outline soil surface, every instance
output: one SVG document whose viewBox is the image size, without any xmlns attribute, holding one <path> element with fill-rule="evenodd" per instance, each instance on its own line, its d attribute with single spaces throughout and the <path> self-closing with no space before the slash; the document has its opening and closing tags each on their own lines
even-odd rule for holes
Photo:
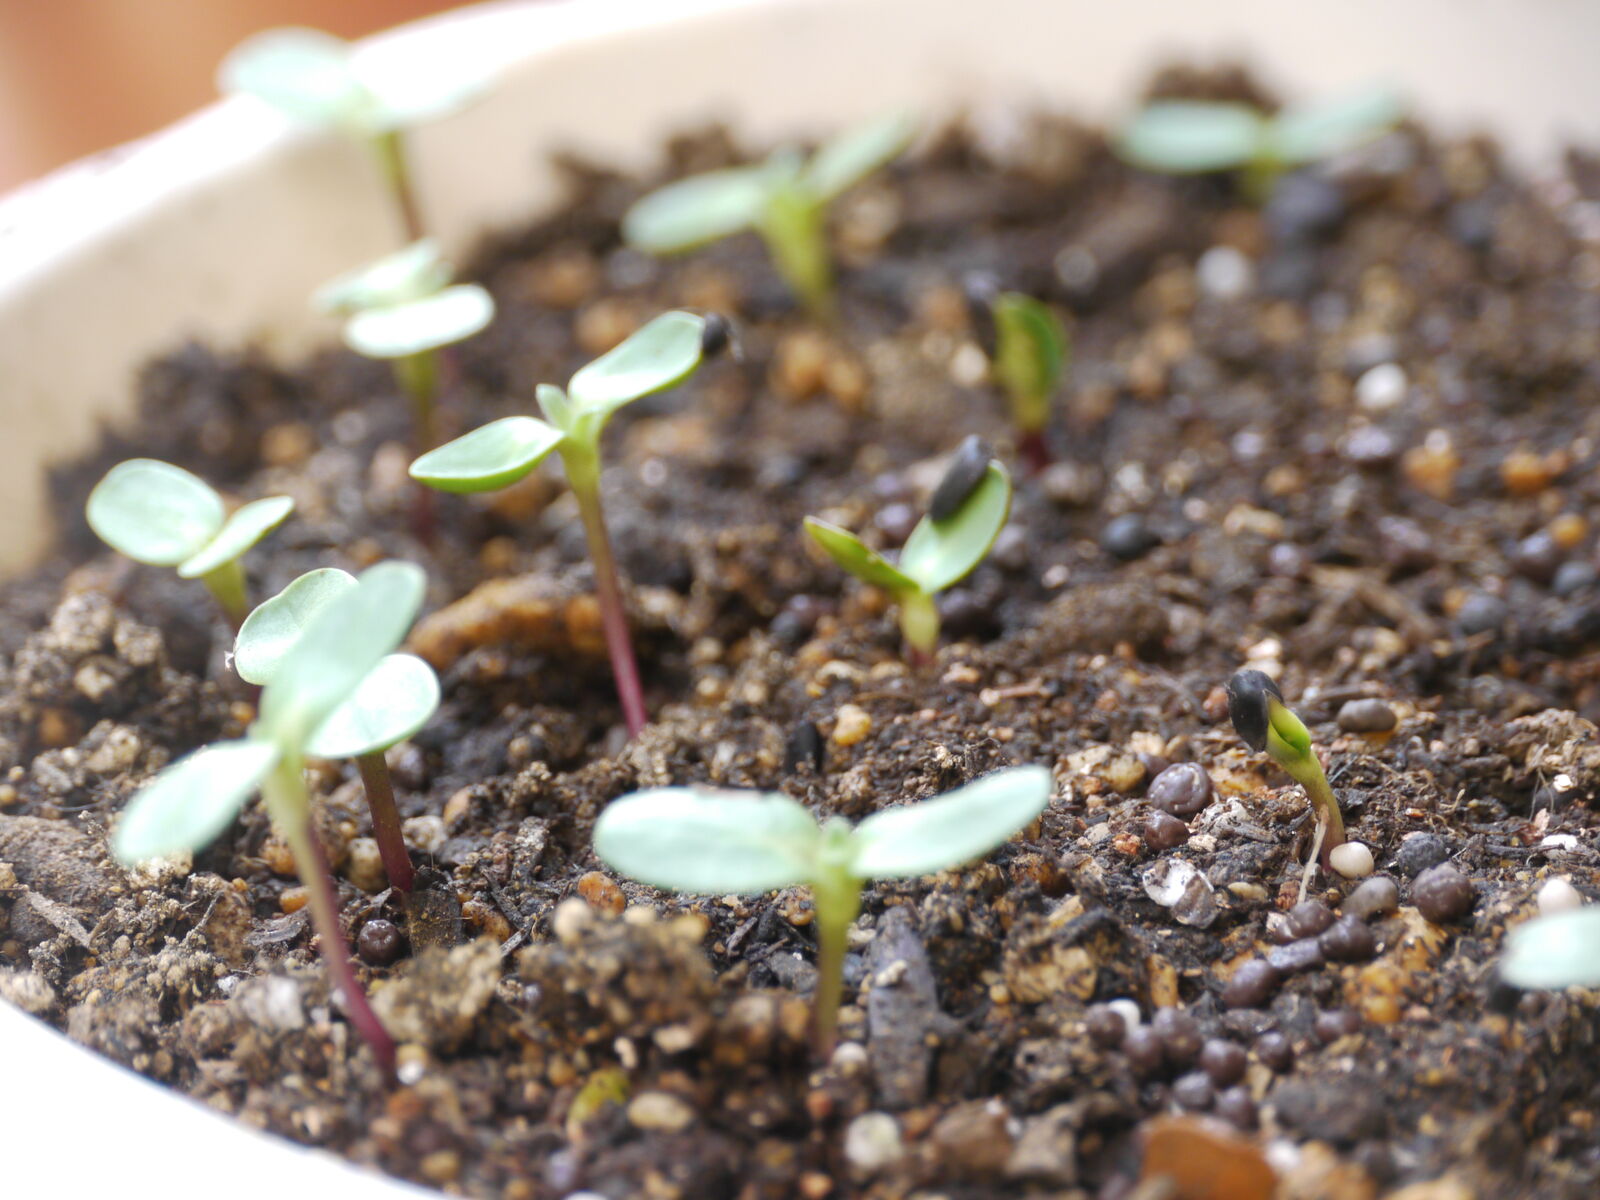
<svg viewBox="0 0 1600 1200">
<path fill-rule="evenodd" d="M 1494 960 L 1548 879 L 1600 896 L 1594 808 L 1600 777 L 1600 590 L 1591 517 L 1600 488 L 1600 162 L 1574 155 L 1564 175 L 1533 183 L 1509 173 L 1490 142 L 1439 143 L 1413 127 L 1283 183 L 1265 208 L 1247 207 L 1228 178 L 1164 179 L 1131 172 L 1073 120 L 1041 116 L 946 134 L 837 206 L 842 321 L 822 331 L 793 308 L 753 237 L 660 263 L 619 246 L 617 219 L 648 184 L 573 162 L 571 207 L 483 250 L 467 272 L 495 292 L 500 319 L 454 354 L 447 420 L 457 429 L 532 408 L 532 396 L 668 306 L 734 314 L 742 354 L 620 414 L 609 433 L 605 501 L 627 581 L 653 724 L 627 744 L 598 637 L 580 528 L 556 467 L 488 499 L 441 498 L 435 545 L 408 533 L 407 410 L 384 367 L 333 349 L 295 371 L 194 345 L 151 365 L 142 380 L 144 422 L 54 478 L 64 518 L 56 564 L 6 586 L 0 626 L 0 993 L 83 1043 L 251 1124 L 462 1195 L 522 1198 L 1023 1196 L 1588 1197 L 1599 1191 L 1600 1024 L 1591 992 L 1521 994 L 1496 981 Z M 298 511 L 247 559 L 257 597 L 312 567 L 408 557 L 430 570 L 429 610 L 412 643 L 439 666 L 446 699 L 436 720 L 390 756 L 414 854 L 439 872 L 411 912 L 383 887 L 353 763 L 314 768 L 323 839 L 341 869 L 343 914 L 380 1012 L 401 1043 L 401 1086 L 389 1090 L 328 992 L 287 852 L 256 804 L 204 854 L 123 872 L 104 842 L 127 798 L 167 761 L 249 722 L 251 695 L 226 670 L 227 633 L 200 586 L 106 553 L 76 515 L 101 472 L 135 452 L 184 464 L 239 499 L 288 492 Z M 851 944 L 841 1047 L 820 1064 L 805 1043 L 814 945 L 808 896 L 673 898 L 603 874 L 588 847 L 596 814 L 627 790 L 676 782 L 782 789 L 821 813 L 856 817 L 1032 761 L 1054 766 L 1058 791 L 1041 821 L 981 863 L 924 880 L 869 886 Z M 887 598 L 846 578 L 806 543 L 800 518 L 818 513 L 896 547 L 965 434 L 980 433 L 1009 457 L 1010 436 L 960 284 L 974 270 L 1052 302 L 1070 323 L 1074 352 L 1046 471 L 1019 479 L 1012 522 L 985 566 L 942 598 L 947 642 L 929 668 L 905 665 Z M 1311 826 L 1303 793 L 1231 731 L 1221 684 L 1245 664 L 1270 671 L 1311 727 L 1350 826 L 1393 888 L 1318 874 L 1311 907 L 1292 914 Z M 673 144 L 662 179 L 739 159 L 713 131 Z M 1252 95 L 1239 76 L 1169 72 L 1155 86 L 1167 94 Z M 1150 780 L 1184 762 L 1207 773 L 1153 793 L 1204 807 L 1157 821 Z"/>
</svg>

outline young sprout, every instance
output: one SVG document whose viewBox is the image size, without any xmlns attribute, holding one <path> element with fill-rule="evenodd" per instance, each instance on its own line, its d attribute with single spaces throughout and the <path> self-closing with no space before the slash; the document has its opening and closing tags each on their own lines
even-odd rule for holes
<svg viewBox="0 0 1600 1200">
<path fill-rule="evenodd" d="M 1372 140 L 1394 126 L 1404 113 L 1399 95 L 1386 86 L 1376 85 L 1329 100 L 1288 107 L 1271 116 L 1243 103 L 1169 100 L 1150 102 L 1122 131 L 1113 148 L 1125 161 L 1144 169 L 1171 174 L 1192 174 L 1231 170 L 1241 170 L 1244 194 L 1257 201 L 1265 201 L 1283 171 L 1327 158 Z"/>
<path fill-rule="evenodd" d="M 630 640 L 622 592 L 607 533 L 600 497 L 600 435 L 612 414 L 630 402 L 676 385 L 693 373 L 708 351 L 728 342 L 724 320 L 671 311 L 652 320 L 611 351 L 574 373 L 566 390 L 547 384 L 539 385 L 535 394 L 544 419 L 518 415 L 496 420 L 422 456 L 410 465 L 411 477 L 445 492 L 466 493 L 496 490 L 525 477 L 554 449 L 561 456 L 585 531 L 609 657 L 630 737 L 639 733 L 647 719 L 642 688 Z"/>
<path fill-rule="evenodd" d="M 978 275 L 967 281 L 968 298 L 979 311 L 975 315 L 979 330 L 993 336 L 984 338 L 991 361 L 991 374 L 1008 395 L 1012 421 L 1018 433 L 1018 454 L 1031 472 L 1039 472 L 1052 460 L 1045 436 L 1054 399 L 1066 366 L 1069 349 L 1066 331 L 1058 315 L 1047 305 L 1020 292 L 1000 290 L 991 276 Z"/>
<path fill-rule="evenodd" d="M 980 450 L 977 470 L 958 479 L 954 468 L 934 496 L 929 511 L 914 528 L 894 564 L 844 528 L 809 516 L 803 522 L 811 538 L 843 568 L 865 583 L 889 591 L 898 606 L 900 629 L 914 660 L 927 661 L 937 648 L 941 629 L 935 595 L 967 576 L 986 555 L 1008 519 L 1012 493 L 1010 477 L 1003 466 Z M 966 446 L 956 456 L 957 467 L 971 459 Z"/>
<path fill-rule="evenodd" d="M 241 556 L 283 521 L 295 507 L 291 497 L 276 496 L 246 503 L 229 515 L 221 496 L 200 478 L 176 466 L 152 459 L 131 459 L 114 466 L 90 493 L 86 508 L 87 521 L 95 533 L 113 549 L 140 563 L 175 568 L 182 578 L 199 578 L 213 595 L 236 630 L 250 611 Z"/>
<path fill-rule="evenodd" d="M 1509 935 L 1505 953 L 1499 965 L 1499 973 L 1506 982 L 1518 987 L 1532 989 L 1558 989 L 1573 986 L 1600 987 L 1600 905 L 1585 905 L 1578 908 L 1542 915 L 1514 928 Z"/>
<path fill-rule="evenodd" d="M 1327 867 L 1330 852 L 1346 840 L 1341 811 L 1311 743 L 1309 732 L 1296 714 L 1285 705 L 1276 683 L 1262 671 L 1249 669 L 1236 672 L 1227 685 L 1230 719 L 1237 733 L 1254 751 L 1265 752 L 1305 789 L 1319 820 L 1306 876 L 1302 880 L 1302 900 L 1311 868 L 1320 860 Z"/>
<path fill-rule="evenodd" d="M 324 604 L 284 654 L 263 693 L 259 716 L 243 738 L 211 744 L 165 769 L 128 804 L 111 840 L 117 859 L 127 864 L 202 848 L 223 831 L 258 787 L 262 792 L 273 824 L 290 848 L 309 895 L 309 904 L 325 963 L 336 986 L 343 994 L 353 1022 L 386 1073 L 393 1075 L 395 1046 L 369 1005 L 352 968 L 339 919 L 336 890 L 314 833 L 303 764 L 323 726 L 403 639 L 421 603 L 425 582 L 422 570 L 410 563 L 386 562 L 366 570 L 354 586 Z"/>
<path fill-rule="evenodd" d="M 224 93 L 251 95 L 301 122 L 331 129 L 370 145 L 398 211 L 408 241 L 424 235 L 403 140 L 404 129 L 457 111 L 482 91 L 481 82 L 415 69 L 382 71 L 352 55 L 352 46 L 336 37 L 313 29 L 286 27 L 255 34 L 230 52 L 219 68 L 218 86 Z"/>
<path fill-rule="evenodd" d="M 866 121 L 838 135 L 806 160 L 793 146 L 777 150 L 763 163 L 714 171 L 669 184 L 637 202 L 622 219 L 622 235 L 629 245 L 654 255 L 676 254 L 753 228 L 762 237 L 781 276 L 812 313 L 820 319 L 832 319 L 834 312 L 832 269 L 826 237 L 826 207 L 835 198 L 902 153 L 915 135 L 916 123 L 908 114 L 896 113 Z"/>
<path fill-rule="evenodd" d="M 415 734 L 437 710 L 440 697 L 439 683 L 431 667 L 416 656 L 401 653 L 386 655 L 322 723 L 306 743 L 305 753 L 314 758 L 356 760 L 362 779 L 378 848 L 390 885 L 409 894 L 414 884 L 413 866 L 405 844 L 384 751 Z M 246 682 L 268 686 L 317 613 L 358 586 L 356 578 L 336 568 L 321 568 L 302 575 L 251 613 L 239 631 L 234 650 L 234 668 Z"/>
<path fill-rule="evenodd" d="M 493 299 L 486 290 L 474 284 L 450 284 L 452 271 L 432 239 L 422 239 L 369 265 L 339 277 L 317 291 L 313 301 L 318 309 L 347 317 L 342 334 L 349 348 L 367 357 L 391 362 L 397 383 L 412 403 L 416 451 L 422 454 L 435 446 L 434 416 L 440 385 L 440 349 L 483 331 L 496 314 Z"/>
<path fill-rule="evenodd" d="M 830 1054 L 841 996 L 847 933 L 858 914 L 865 881 L 918 877 L 960 865 L 990 852 L 1032 822 L 1046 807 L 1052 790 L 1051 771 L 1040 765 L 1002 770 L 940 797 L 875 813 L 855 826 L 836 816 L 821 824 L 801 805 L 783 794 L 690 787 L 654 788 L 619 798 L 603 811 L 594 830 L 595 855 L 618 872 L 646 885 L 692 894 L 759 894 L 794 886 L 809 887 L 814 901 L 818 945 L 815 1029 L 819 1054 Z"/>
</svg>

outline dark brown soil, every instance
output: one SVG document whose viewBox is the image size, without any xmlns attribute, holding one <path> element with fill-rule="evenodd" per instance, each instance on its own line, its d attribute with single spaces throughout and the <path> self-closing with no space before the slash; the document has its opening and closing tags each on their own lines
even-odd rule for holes
<svg viewBox="0 0 1600 1200">
<path fill-rule="evenodd" d="M 421 548 L 406 532 L 405 409 L 383 368 L 332 350 L 296 372 L 191 346 L 151 366 L 142 382 L 146 423 L 55 478 L 64 518 L 57 564 L 9 585 L 0 626 L 0 992 L 90 1046 L 257 1126 L 471 1196 L 1126 1196 L 1139 1171 L 1141 1135 L 1218 1137 L 1151 1118 L 1208 1105 L 1250 1127 L 1292 1196 L 1365 1197 L 1448 1176 L 1427 1197 L 1592 1197 L 1600 1187 L 1594 994 L 1519 994 L 1494 979 L 1505 927 L 1530 915 L 1539 883 L 1557 875 L 1600 895 L 1593 806 L 1600 776 L 1600 595 L 1590 514 L 1600 493 L 1600 187 L 1591 161 L 1538 188 L 1507 174 L 1490 143 L 1439 144 L 1412 128 L 1284 189 L 1265 211 L 1242 206 L 1227 180 L 1138 177 L 1109 157 L 1096 133 L 1051 116 L 982 143 L 957 133 L 841 203 L 842 324 L 823 335 L 794 312 L 752 238 L 662 265 L 618 247 L 617 219 L 642 185 L 575 163 L 572 207 L 484 251 L 471 273 L 496 293 L 500 320 L 456 355 L 450 417 L 459 428 L 530 407 L 535 382 L 557 380 L 663 307 L 687 305 L 736 313 L 744 355 L 625 412 L 610 435 L 606 499 L 632 599 L 654 724 L 629 746 L 588 615 L 582 536 L 555 471 L 484 503 L 444 499 L 439 544 Z M 281 846 L 257 806 L 196 860 L 126 874 L 105 856 L 104 835 L 129 795 L 164 762 L 249 721 L 248 694 L 226 674 L 224 631 L 201 588 L 107 555 L 76 516 L 106 466 L 135 451 L 185 464 L 241 498 L 288 491 L 299 511 L 249 558 L 260 596 L 310 567 L 405 556 L 429 567 L 436 611 L 494 579 L 513 579 L 418 629 L 446 687 L 441 715 L 392 758 L 413 848 L 448 876 L 398 963 L 366 973 L 402 1048 L 403 1086 L 389 1091 L 328 995 Z M 807 897 L 675 899 L 592 873 L 591 823 L 610 799 L 640 786 L 701 781 L 786 790 L 820 812 L 861 816 L 1024 761 L 1055 765 L 1058 794 L 1039 826 L 968 870 L 868 889 L 849 967 L 843 1045 L 825 1065 L 804 1044 L 813 938 Z M 1076 352 L 1049 471 L 1019 482 L 1012 525 L 987 565 L 944 599 L 948 643 L 930 669 L 907 669 L 886 607 L 806 546 L 800 518 L 821 512 L 894 546 L 964 434 L 1009 437 L 956 285 L 981 268 L 1069 314 Z M 1273 670 L 1315 733 L 1351 830 L 1399 885 L 1400 911 L 1372 919 L 1376 959 L 1301 969 L 1256 1008 L 1223 1007 L 1232 968 L 1273 948 L 1310 832 L 1303 795 L 1228 728 L 1220 685 L 1246 662 Z M 1245 1045 L 1278 1030 L 1296 1053 L 1280 1074 L 1253 1048 L 1239 1093 L 1220 1099 L 1139 1040 L 1108 1049 L 1084 1032 L 1090 1004 L 1121 997 L 1191 1013 L 1204 1035 Z M 1176 849 L 1146 843 L 1147 780 L 1167 762 L 1202 763 L 1217 791 Z M 326 843 L 357 877 L 350 841 L 369 832 L 353 767 L 316 771 Z M 1413 876 L 1444 859 L 1474 884 L 1471 914 L 1436 926 L 1411 907 Z M 344 884 L 347 927 L 408 918 L 393 896 Z M 1344 731 L 1340 707 L 1362 697 L 1385 701 L 1399 722 L 1392 735 Z M 671 174 L 723 164 L 734 150 L 714 133 L 672 146 Z M 1184 863 L 1201 876 L 1168 908 L 1148 890 Z M 1355 885 L 1323 874 L 1313 891 L 1336 909 Z M 1241 1169 L 1259 1152 L 1218 1143 Z"/>
</svg>

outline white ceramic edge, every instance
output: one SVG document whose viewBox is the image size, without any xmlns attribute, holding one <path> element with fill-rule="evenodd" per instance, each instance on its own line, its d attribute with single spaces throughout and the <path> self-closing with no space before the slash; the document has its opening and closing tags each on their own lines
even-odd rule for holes
<svg viewBox="0 0 1600 1200">
<path fill-rule="evenodd" d="M 1167 54 L 1232 55 L 1247 51 L 1293 94 L 1314 94 L 1382 75 L 1402 83 L 1426 118 L 1450 127 L 1493 126 L 1531 162 L 1546 158 L 1565 140 L 1600 141 L 1600 76 L 1591 66 L 1600 37 L 1600 6 L 1577 0 L 1353 0 L 1311 7 L 1272 0 L 1127 0 L 1115 7 L 1073 0 L 678 0 L 571 0 L 556 4 L 500 3 L 443 15 L 370 41 L 363 52 L 404 60 L 492 64 L 502 86 L 477 108 L 423 132 L 417 141 L 428 221 L 456 249 L 485 230 L 514 222 L 555 197 L 543 153 L 580 144 L 592 157 L 639 165 L 663 133 L 692 119 L 737 116 L 737 132 L 757 140 L 817 129 L 898 104 L 937 109 L 1043 100 L 1111 116 L 1151 64 Z M 369 164 L 352 147 L 292 130 L 244 101 L 217 104 L 161 134 L 62 171 L 0 200 L 0 394 L 8 432 L 0 447 L 0 562 L 15 565 L 37 553 L 50 536 L 40 467 L 87 445 L 99 423 L 129 408 L 128 371 L 187 335 L 297 354 L 327 332 L 306 311 L 305 296 L 325 278 L 390 248 L 395 237 Z M 95 1057 L 0 1003 L 0 1128 L 22 1153 L 9 1160 L 8 1181 L 17 1194 L 91 1195 L 125 1191 L 129 1181 L 185 1190 L 221 1186 L 240 1200 L 297 1193 L 397 1197 L 418 1193 L 249 1131 Z M 82 1155 L 61 1142 L 67 1128 L 94 1141 Z"/>
</svg>

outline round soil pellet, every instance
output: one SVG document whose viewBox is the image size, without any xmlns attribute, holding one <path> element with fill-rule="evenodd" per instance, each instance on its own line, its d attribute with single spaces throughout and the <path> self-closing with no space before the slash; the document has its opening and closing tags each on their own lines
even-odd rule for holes
<svg viewBox="0 0 1600 1200">
<path fill-rule="evenodd" d="M 1399 889 L 1394 880 L 1387 876 L 1374 876 L 1362 882 L 1343 902 L 1342 910 L 1345 915 L 1365 920 L 1397 911 L 1399 900 Z"/>
<path fill-rule="evenodd" d="M 1253 1050 L 1258 1060 L 1272 1071 L 1279 1073 L 1285 1073 L 1293 1067 L 1295 1059 L 1293 1044 L 1287 1036 L 1279 1032 L 1269 1032 L 1263 1034 L 1254 1041 Z"/>
<path fill-rule="evenodd" d="M 1199 1054 L 1202 1043 L 1202 1033 L 1198 1022 L 1188 1013 L 1175 1007 L 1164 1007 L 1157 1010 L 1151 1020 L 1151 1027 L 1162 1040 L 1165 1058 L 1171 1065 L 1182 1067 L 1192 1063 Z"/>
<path fill-rule="evenodd" d="M 1318 1012 L 1313 1024 L 1313 1032 L 1320 1042 L 1328 1044 L 1358 1032 L 1361 1027 L 1361 1019 L 1357 1013 L 1347 1007 Z"/>
<path fill-rule="evenodd" d="M 1214 790 L 1209 774 L 1197 763 L 1185 762 L 1175 764 L 1162 771 L 1150 784 L 1147 794 L 1151 803 L 1162 812 L 1181 817 L 1190 817 L 1198 813 L 1210 803 Z"/>
<path fill-rule="evenodd" d="M 1430 868 L 1419 875 L 1412 885 L 1412 900 L 1419 912 L 1431 922 L 1441 923 L 1457 920 L 1470 912 L 1476 899 L 1471 881 L 1452 865 L 1442 864 Z"/>
<path fill-rule="evenodd" d="M 1395 866 L 1406 878 L 1414 878 L 1423 871 L 1445 861 L 1450 856 L 1450 848 L 1443 838 L 1431 833 L 1416 833 L 1403 840 L 1395 855 Z"/>
<path fill-rule="evenodd" d="M 1182 1107 L 1191 1111 L 1203 1111 L 1210 1108 L 1214 1099 L 1214 1091 L 1211 1079 L 1203 1072 L 1192 1072 L 1181 1077 L 1173 1083 L 1172 1098 Z"/>
<path fill-rule="evenodd" d="M 1189 829 L 1183 821 L 1165 812 L 1157 811 L 1148 815 L 1142 823 L 1142 832 L 1145 843 L 1153 850 L 1162 851 L 1173 849 L 1186 843 L 1189 837 Z"/>
<path fill-rule="evenodd" d="M 1217 1095 L 1213 1107 L 1215 1114 L 1241 1131 L 1248 1132 L 1255 1129 L 1258 1119 L 1256 1106 L 1248 1088 L 1243 1086 L 1236 1086 L 1226 1089 Z"/>
<path fill-rule="evenodd" d="M 1279 985 L 1280 978 L 1277 972 L 1263 959 L 1250 959 L 1240 965 L 1233 973 L 1223 988 L 1222 997 L 1224 1005 L 1231 1009 L 1260 1007 L 1269 1001 Z"/>
<path fill-rule="evenodd" d="M 1163 1038 L 1147 1025 L 1142 1025 L 1129 1031 L 1124 1038 L 1121 1048 L 1134 1071 L 1141 1075 L 1151 1075 L 1160 1070 L 1165 1062 Z"/>
<path fill-rule="evenodd" d="M 1284 976 L 1322 966 L 1325 958 L 1319 937 L 1307 937 L 1273 948 L 1267 952 L 1265 959 L 1272 968 Z"/>
<path fill-rule="evenodd" d="M 1323 954 L 1329 960 L 1335 962 L 1361 962 L 1371 960 L 1377 953 L 1376 939 L 1370 928 L 1362 921 L 1355 917 L 1347 915 L 1338 920 L 1319 937 L 1319 944 Z"/>
<path fill-rule="evenodd" d="M 396 925 L 389 920 L 378 918 L 365 922 L 357 937 L 357 951 L 363 962 L 372 967 L 386 967 L 398 960 L 404 949 L 404 937 Z"/>
<path fill-rule="evenodd" d="M 1249 1058 L 1244 1048 L 1232 1041 L 1220 1038 L 1207 1039 L 1202 1048 L 1199 1059 L 1200 1066 L 1216 1087 L 1226 1087 L 1238 1082 L 1244 1076 Z"/>
<path fill-rule="evenodd" d="M 1341 706 L 1336 718 L 1337 727 L 1346 732 L 1363 733 L 1376 733 L 1393 731 L 1399 721 L 1394 711 L 1384 700 L 1373 698 L 1349 700 Z"/>
<path fill-rule="evenodd" d="M 1122 561 L 1132 561 L 1141 557 L 1159 543 L 1160 539 L 1149 527 L 1142 516 L 1135 514 L 1124 514 L 1113 519 L 1103 528 L 1100 538 L 1101 547 L 1109 554 Z"/>
<path fill-rule="evenodd" d="M 1104 1005 L 1097 1005 L 1087 1011 L 1085 1019 L 1086 1032 L 1092 1041 L 1105 1048 L 1114 1048 L 1122 1044 L 1127 1034 L 1127 1024 L 1121 1014 Z"/>
<path fill-rule="evenodd" d="M 1333 925 L 1336 919 L 1334 912 L 1326 905 L 1316 900 L 1306 900 L 1295 905 L 1287 914 L 1287 922 L 1289 930 L 1297 940 L 1317 936 Z"/>
</svg>

